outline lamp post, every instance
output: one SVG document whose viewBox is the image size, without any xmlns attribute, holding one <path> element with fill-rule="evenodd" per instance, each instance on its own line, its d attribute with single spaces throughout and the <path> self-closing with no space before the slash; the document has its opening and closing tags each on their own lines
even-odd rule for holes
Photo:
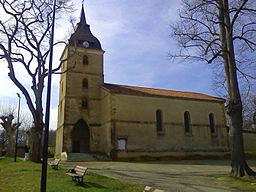
<svg viewBox="0 0 256 192">
<path fill-rule="evenodd" d="M 53 54 L 53 47 L 54 35 L 55 15 L 56 0 L 53 0 L 53 10 L 52 23 L 52 27 L 50 39 L 50 51 L 49 60 L 48 79 L 46 104 L 45 121 L 44 137 L 43 148 L 43 159 L 41 173 L 41 186 L 40 191 L 42 192 L 46 192 L 47 176 L 47 165 L 48 145 L 49 128 L 50 114 L 50 109 L 51 89 L 52 72 Z"/>
<path fill-rule="evenodd" d="M 14 162 L 16 162 L 17 152 L 18 138 L 18 133 L 19 123 L 20 109 L 20 100 L 21 98 L 19 93 L 17 93 L 18 99 L 19 97 L 18 108 L 18 115 L 17 119 L 18 117 L 17 122 L 16 134 L 15 145 L 15 151 Z"/>
</svg>

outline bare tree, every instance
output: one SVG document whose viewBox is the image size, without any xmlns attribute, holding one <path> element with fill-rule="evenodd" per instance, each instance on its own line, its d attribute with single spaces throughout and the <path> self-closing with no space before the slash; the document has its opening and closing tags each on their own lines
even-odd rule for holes
<svg viewBox="0 0 256 192">
<path fill-rule="evenodd" d="M 56 130 L 50 130 L 49 133 L 49 146 L 51 147 L 55 146 L 56 142 Z"/>
<path fill-rule="evenodd" d="M 30 114 L 23 110 L 20 112 L 19 123 L 19 125 L 17 121 L 17 107 L 13 104 L 9 103 L 5 104 L 1 103 L 0 106 L 0 127 L 2 127 L 6 133 L 1 136 L 7 135 L 5 136 L 7 137 L 2 139 L 4 142 L 4 139 L 7 144 L 7 155 L 12 156 L 14 155 L 15 143 L 15 135 L 17 128 L 19 128 L 18 143 L 25 143 L 27 139 L 27 132 L 31 130 L 32 124 L 32 119 Z"/>
<path fill-rule="evenodd" d="M 44 125 L 42 100 L 45 83 L 45 79 L 48 74 L 48 70 L 46 66 L 49 50 L 49 39 L 52 22 L 52 0 L 0 0 L 0 4 L 6 19 L 0 21 L 0 59 L 4 59 L 8 65 L 9 71 L 8 75 L 13 82 L 20 90 L 25 97 L 29 109 L 33 118 L 33 126 L 31 130 L 31 141 L 30 145 L 31 151 L 31 160 L 35 162 L 40 162 L 41 148 L 41 142 Z M 70 4 L 70 0 L 64 0 L 60 1 L 57 1 L 56 13 L 58 14 L 65 10 L 68 11 L 72 10 L 72 5 Z M 32 81 L 31 90 L 23 83 L 24 78 L 28 78 Z M 21 70 L 25 71 L 27 77 L 20 77 L 17 75 Z M 54 72 L 60 69 L 60 64 L 52 71 Z"/>
<path fill-rule="evenodd" d="M 7 137 L 6 132 L 3 128 L 2 131 L 0 128 L 0 145 L 5 146 L 7 142 Z"/>
<path fill-rule="evenodd" d="M 256 95 L 250 94 L 249 95 L 245 94 L 241 94 L 241 96 L 243 104 L 243 119 L 247 120 L 248 119 L 252 119 L 253 114 L 256 110 Z"/>
<path fill-rule="evenodd" d="M 179 53 L 170 55 L 173 57 L 178 57 L 194 59 L 197 61 L 203 61 L 208 63 L 223 64 L 219 71 L 224 74 L 226 86 L 227 98 L 226 112 L 227 116 L 230 121 L 230 130 L 231 164 L 232 168 L 231 173 L 233 176 L 256 175 L 254 171 L 247 165 L 245 158 L 243 141 L 242 128 L 243 124 L 242 113 L 243 108 L 240 93 L 238 76 L 241 75 L 249 79 L 255 79 L 255 62 L 250 55 L 255 51 L 256 45 L 256 2 L 247 0 L 183 0 L 183 8 L 180 14 L 180 21 L 172 26 L 172 31 L 174 36 L 177 40 L 181 49 Z M 252 70 L 247 70 L 251 67 Z"/>
<path fill-rule="evenodd" d="M 15 111 L 15 107 L 11 105 L 5 106 L 1 105 L 0 108 L 0 124 L 2 127 L 6 132 L 7 139 L 8 143 L 7 148 L 7 154 L 8 156 L 12 156 L 14 155 L 15 143 L 15 133 L 16 129 L 21 125 L 19 124 L 18 126 L 17 122 L 14 122 L 15 116 L 14 117 Z"/>
</svg>

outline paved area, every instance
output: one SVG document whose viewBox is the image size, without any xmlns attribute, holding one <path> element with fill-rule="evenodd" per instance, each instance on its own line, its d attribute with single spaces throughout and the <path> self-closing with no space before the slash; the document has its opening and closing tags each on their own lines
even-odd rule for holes
<svg viewBox="0 0 256 192">
<path fill-rule="evenodd" d="M 219 161 L 206 160 L 202 161 L 180 161 L 158 162 L 148 162 L 144 163 L 132 162 L 97 162 L 93 161 L 83 162 L 79 162 L 75 163 L 88 167 L 90 171 L 96 172 L 103 175 L 145 185 L 153 186 L 159 189 L 161 189 L 167 192 L 235 192 L 239 192 L 240 190 L 233 189 L 223 185 L 217 178 L 216 176 L 225 174 L 229 173 L 230 169 L 230 161 Z M 64 166 L 72 166 L 73 162 L 67 162 Z"/>
</svg>

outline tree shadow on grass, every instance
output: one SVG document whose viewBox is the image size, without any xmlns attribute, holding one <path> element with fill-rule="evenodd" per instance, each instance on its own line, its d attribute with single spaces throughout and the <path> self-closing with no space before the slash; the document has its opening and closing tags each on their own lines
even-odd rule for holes
<svg viewBox="0 0 256 192">
<path fill-rule="evenodd" d="M 203 184 L 197 184 L 183 183 L 179 183 L 184 186 L 184 191 L 187 190 L 192 190 L 198 192 L 202 192 L 215 191 L 226 192 L 230 191 L 237 192 L 240 191 L 234 188 L 230 188 L 225 186 L 214 185 L 216 186 L 210 186 Z"/>
<path fill-rule="evenodd" d="M 84 183 L 77 183 L 76 186 L 79 186 L 85 188 L 107 188 L 99 184 L 90 182 L 86 182 Z"/>
</svg>

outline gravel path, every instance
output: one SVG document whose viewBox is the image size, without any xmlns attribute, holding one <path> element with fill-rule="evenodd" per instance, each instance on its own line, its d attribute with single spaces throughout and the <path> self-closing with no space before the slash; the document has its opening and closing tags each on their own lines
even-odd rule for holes
<svg viewBox="0 0 256 192">
<path fill-rule="evenodd" d="M 145 185 L 153 186 L 159 189 L 163 190 L 167 192 L 201 192 L 239 192 L 239 190 L 233 189 L 223 185 L 216 177 L 216 176 L 225 174 L 229 173 L 230 169 L 229 161 L 215 161 L 205 160 L 203 161 L 185 161 L 155 162 L 148 162 L 144 163 L 132 162 L 111 162 L 113 161 L 105 162 L 90 161 L 86 162 L 66 162 L 62 165 L 67 168 L 71 167 L 75 164 L 76 165 L 82 165 L 88 167 L 90 171 L 94 172 L 111 177 Z"/>
</svg>

